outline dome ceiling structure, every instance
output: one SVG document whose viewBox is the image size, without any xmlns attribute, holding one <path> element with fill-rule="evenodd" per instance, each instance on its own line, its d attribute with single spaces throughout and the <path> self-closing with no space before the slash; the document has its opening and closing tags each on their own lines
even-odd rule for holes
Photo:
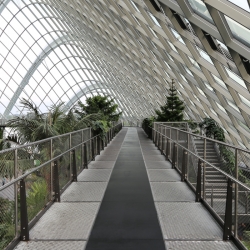
<svg viewBox="0 0 250 250">
<path fill-rule="evenodd" d="M 174 79 L 178 94 L 186 105 L 185 118 L 199 121 L 205 117 L 211 117 L 223 126 L 228 142 L 245 147 L 250 148 L 250 12 L 248 0 L 116 0 L 3 0 L 0 4 L 0 118 L 4 120 L 25 112 L 20 105 L 21 98 L 31 99 L 43 113 L 51 105 L 64 102 L 68 109 L 79 101 L 96 94 L 107 94 L 116 99 L 125 120 L 137 121 L 154 114 L 154 110 L 165 102 L 169 83 Z"/>
</svg>

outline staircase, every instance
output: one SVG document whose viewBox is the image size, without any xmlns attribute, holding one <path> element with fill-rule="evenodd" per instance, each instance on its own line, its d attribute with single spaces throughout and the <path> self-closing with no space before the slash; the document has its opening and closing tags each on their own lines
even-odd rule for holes
<svg viewBox="0 0 250 250">
<path fill-rule="evenodd" d="M 206 197 L 209 201 L 209 197 L 212 200 L 211 203 L 218 201 L 222 202 L 226 199 L 227 183 L 226 177 L 218 171 L 212 167 L 208 166 L 206 166 Z M 218 157 L 214 147 L 213 142 L 207 141 L 206 144 L 206 160 L 213 165 L 217 167 L 221 167 L 221 163 Z M 195 139 L 194 141 L 198 155 L 203 158 L 204 158 L 204 140 L 202 139 Z"/>
</svg>

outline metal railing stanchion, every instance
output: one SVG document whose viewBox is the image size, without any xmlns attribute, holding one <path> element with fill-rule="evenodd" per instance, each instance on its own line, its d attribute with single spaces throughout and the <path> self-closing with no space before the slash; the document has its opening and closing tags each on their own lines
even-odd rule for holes
<svg viewBox="0 0 250 250">
<path fill-rule="evenodd" d="M 77 182 L 77 172 L 76 161 L 75 148 L 72 152 L 73 161 L 72 159 L 73 162 L 72 167 L 72 182 Z"/>
<path fill-rule="evenodd" d="M 187 151 L 183 150 L 182 165 L 182 166 L 181 181 L 183 182 L 185 181 L 187 176 L 186 172 L 187 168 Z"/>
<path fill-rule="evenodd" d="M 56 161 L 58 160 L 54 161 L 53 175 L 53 179 L 55 198 L 55 202 L 60 202 L 60 192 L 59 177 L 58 165 L 58 161 Z"/>
<path fill-rule="evenodd" d="M 225 215 L 223 231 L 223 240 L 230 240 L 231 236 L 232 226 L 232 191 L 233 193 L 232 189 L 233 183 L 231 179 L 229 177 L 228 181 L 227 190 L 226 204 Z"/>
<path fill-rule="evenodd" d="M 200 202 L 201 200 L 201 182 L 202 176 L 201 172 L 202 164 L 200 159 L 199 158 L 198 165 L 198 170 L 197 177 L 196 192 L 196 197 L 195 202 Z"/>
<path fill-rule="evenodd" d="M 26 198 L 26 190 L 25 183 L 24 179 L 21 179 L 20 182 L 20 225 L 20 240 L 23 241 L 29 241 L 29 236 L 28 219 L 27 207 Z"/>
<path fill-rule="evenodd" d="M 84 168 L 87 169 L 88 169 L 88 165 L 87 152 L 87 144 L 86 141 L 83 145 L 84 153 Z"/>
</svg>

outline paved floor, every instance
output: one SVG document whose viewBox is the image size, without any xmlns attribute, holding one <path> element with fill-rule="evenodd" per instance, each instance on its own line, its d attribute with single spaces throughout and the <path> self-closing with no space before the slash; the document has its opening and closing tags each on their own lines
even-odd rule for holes
<svg viewBox="0 0 250 250">
<path fill-rule="evenodd" d="M 78 182 L 71 184 L 61 197 L 61 203 L 55 203 L 37 223 L 30 232 L 31 240 L 27 243 L 22 241 L 15 250 L 48 249 L 54 250 L 61 249 L 70 250 L 111 249 L 121 250 L 148 249 L 172 249 L 176 250 L 181 249 L 205 249 L 209 250 L 214 249 L 232 250 L 237 248 L 230 242 L 222 242 L 222 230 L 209 213 L 204 209 L 200 203 L 195 203 L 195 196 L 184 183 L 180 182 L 180 177 L 154 146 L 141 129 L 131 128 L 123 128 L 122 130 L 96 159 L 96 161 L 90 163 L 89 169 L 83 171 L 78 177 Z"/>
</svg>

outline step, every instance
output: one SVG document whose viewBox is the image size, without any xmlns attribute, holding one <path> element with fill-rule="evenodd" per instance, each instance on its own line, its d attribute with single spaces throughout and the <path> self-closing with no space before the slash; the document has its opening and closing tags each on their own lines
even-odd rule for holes
<svg viewBox="0 0 250 250">
<path fill-rule="evenodd" d="M 211 175 L 208 173 L 206 173 L 206 179 L 210 181 L 211 180 L 217 180 L 215 181 L 219 180 L 223 180 L 221 181 L 226 180 L 226 177 L 223 175 Z"/>
</svg>

